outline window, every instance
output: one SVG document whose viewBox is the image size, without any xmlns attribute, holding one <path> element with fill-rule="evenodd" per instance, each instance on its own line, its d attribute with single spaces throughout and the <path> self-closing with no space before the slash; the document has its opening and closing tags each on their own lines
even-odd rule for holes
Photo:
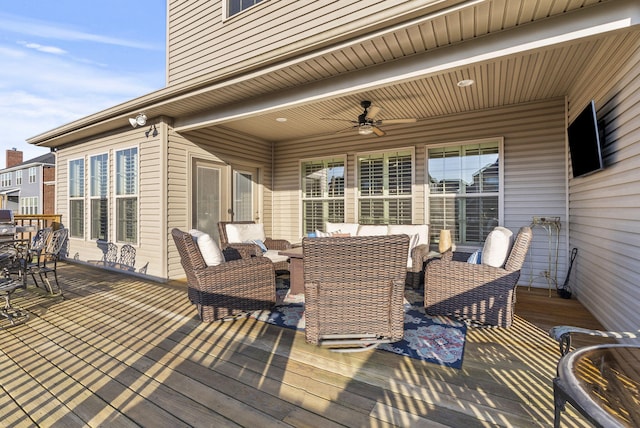
<svg viewBox="0 0 640 428">
<path fill-rule="evenodd" d="M 138 217 L 138 148 L 131 148 L 125 150 L 117 151 L 115 155 L 116 167 L 116 220 L 116 240 L 119 242 L 136 243 L 138 231 L 137 225 Z"/>
<path fill-rule="evenodd" d="M 92 156 L 89 163 L 90 169 L 90 182 L 89 186 L 90 192 L 90 223 L 91 227 L 90 234 L 91 239 L 108 240 L 108 154 L 102 154 L 100 155 Z"/>
<path fill-rule="evenodd" d="M 36 196 L 32 197 L 25 197 L 21 198 L 20 205 L 20 210 L 21 214 L 39 214 L 39 197 Z"/>
<path fill-rule="evenodd" d="M 69 161 L 69 177 L 68 181 L 69 189 L 69 208 L 70 236 L 78 238 L 84 238 L 84 214 L 85 210 L 84 203 L 84 182 L 85 178 L 84 171 L 84 159 L 77 159 Z"/>
<path fill-rule="evenodd" d="M 36 183 L 37 180 L 36 180 L 38 168 L 36 167 L 30 167 L 28 171 L 29 176 L 28 178 L 28 182 L 31 183 Z"/>
<path fill-rule="evenodd" d="M 7 187 L 12 185 L 11 174 L 12 173 L 4 173 L 0 175 L 0 186 L 3 187 Z"/>
<path fill-rule="evenodd" d="M 344 222 L 345 216 L 345 161 L 342 157 L 336 159 L 301 162 L 303 229 L 305 235 L 316 230 L 324 230 L 324 222 Z"/>
<path fill-rule="evenodd" d="M 22 185 L 22 170 L 17 170 L 16 173 L 16 185 Z"/>
<path fill-rule="evenodd" d="M 501 148 L 501 142 L 496 140 L 461 145 L 452 145 L 428 149 L 427 171 L 429 179 L 429 218 L 432 242 L 436 242 L 440 229 L 451 229 L 454 242 L 464 245 L 480 246 L 491 230 L 500 223 L 499 214 L 501 173 L 499 165 Z"/>
<path fill-rule="evenodd" d="M 359 216 L 358 223 L 363 224 L 412 224 L 412 205 L 413 155 L 411 150 L 388 153 L 380 153 L 358 156 L 357 162 L 358 168 L 358 197 Z"/>
<path fill-rule="evenodd" d="M 227 0 L 227 12 L 228 10 L 227 16 L 229 17 L 234 15 L 253 6 L 262 1 L 263 0 Z"/>
</svg>

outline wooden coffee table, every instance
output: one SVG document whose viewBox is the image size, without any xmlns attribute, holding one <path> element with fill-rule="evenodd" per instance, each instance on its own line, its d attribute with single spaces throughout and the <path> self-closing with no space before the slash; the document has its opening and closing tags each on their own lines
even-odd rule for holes
<svg viewBox="0 0 640 428">
<path fill-rule="evenodd" d="M 300 246 L 284 250 L 279 251 L 279 254 L 289 257 L 290 287 L 290 294 L 304 294 L 304 283 L 303 260 L 303 248 Z"/>
</svg>

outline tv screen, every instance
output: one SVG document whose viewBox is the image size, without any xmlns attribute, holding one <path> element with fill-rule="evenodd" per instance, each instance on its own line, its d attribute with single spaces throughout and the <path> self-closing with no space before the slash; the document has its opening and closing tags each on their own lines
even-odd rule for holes
<svg viewBox="0 0 640 428">
<path fill-rule="evenodd" d="M 603 165 L 601 151 L 599 131 L 597 121 L 594 101 L 592 100 L 580 113 L 568 127 L 568 141 L 572 166 L 573 178 L 583 176 L 602 169 Z"/>
</svg>

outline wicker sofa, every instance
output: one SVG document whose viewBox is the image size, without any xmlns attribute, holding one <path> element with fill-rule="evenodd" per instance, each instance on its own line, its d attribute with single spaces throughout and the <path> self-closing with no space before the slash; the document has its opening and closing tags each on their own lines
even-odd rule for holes
<svg viewBox="0 0 640 428">
<path fill-rule="evenodd" d="M 188 298 L 197 308 L 199 316 L 203 322 L 209 322 L 259 309 L 268 309 L 274 305 L 276 297 L 275 275 L 273 263 L 269 259 L 262 257 L 253 257 L 247 249 L 230 249 L 235 255 L 239 253 L 242 258 L 237 260 L 225 261 L 213 266 L 207 266 L 201 252 L 191 234 L 174 228 L 171 233 L 181 258 L 181 263 L 185 271 L 188 282 Z M 223 251 L 226 260 L 230 260 L 233 256 Z"/>
<path fill-rule="evenodd" d="M 394 342 L 402 339 L 404 332 L 404 280 L 409 239 L 408 235 L 391 235 L 387 236 L 304 238 L 302 243 L 304 256 L 305 313 L 306 323 L 306 342 L 343 349 L 354 346 L 358 349 L 367 348 L 382 342 Z"/>
<path fill-rule="evenodd" d="M 218 228 L 221 247 L 223 250 L 230 247 L 237 249 L 248 249 L 254 256 L 264 256 L 273 262 L 276 271 L 284 271 L 289 269 L 288 258 L 278 254 L 280 250 L 285 250 L 291 248 L 290 242 L 282 239 L 273 239 L 265 236 L 263 225 L 252 221 L 238 221 L 236 222 L 218 222 Z M 266 248 L 265 252 L 257 243 L 248 242 L 251 240 L 260 241 Z"/>
<path fill-rule="evenodd" d="M 429 247 L 429 225 L 425 224 L 409 224 L 405 225 L 393 224 L 380 224 L 336 223 L 327 222 L 325 225 L 325 232 L 316 231 L 317 236 L 335 235 L 364 236 L 380 236 L 398 234 L 407 234 L 410 238 L 409 246 L 407 252 L 405 284 L 413 288 L 419 288 L 423 281 L 425 263 L 432 254 Z"/>
<path fill-rule="evenodd" d="M 495 267 L 483 264 L 474 264 L 463 261 L 452 261 L 452 251 L 445 252 L 440 260 L 432 261 L 426 265 L 424 284 L 424 301 L 426 312 L 431 315 L 442 315 L 459 317 L 479 323 L 503 327 L 509 327 L 513 322 L 515 299 L 515 289 L 532 237 L 531 227 L 522 227 L 517 234 L 504 265 L 499 267 Z"/>
</svg>

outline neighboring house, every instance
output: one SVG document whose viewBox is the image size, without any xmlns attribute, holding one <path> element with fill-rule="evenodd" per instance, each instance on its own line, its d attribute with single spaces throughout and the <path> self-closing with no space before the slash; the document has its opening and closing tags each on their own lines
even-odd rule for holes
<svg viewBox="0 0 640 428">
<path fill-rule="evenodd" d="M 55 214 L 55 153 L 48 153 L 23 162 L 23 153 L 15 149 L 6 150 L 6 168 L 0 171 L 0 209 L 11 209 L 16 214 Z"/>
<path fill-rule="evenodd" d="M 562 284 L 568 268 L 568 255 L 573 246 L 579 250 L 570 284 L 576 296 L 607 328 L 638 329 L 640 318 L 640 174 L 640 1 L 630 0 L 572 2 L 555 0 L 463 1 L 456 0 L 366 1 L 345 0 L 338 2 L 270 0 L 243 2 L 220 0 L 168 1 L 167 87 L 28 139 L 31 144 L 57 149 L 57 207 L 71 233 L 69 248 L 82 261 L 101 257 L 98 239 L 135 245 L 138 257 L 150 261 L 147 273 L 163 279 L 185 276 L 169 230 L 197 227 L 215 235 L 218 220 L 255 220 L 265 224 L 268 235 L 296 242 L 326 221 L 429 223 L 434 242 L 440 228 L 452 228 L 459 248 L 477 248 L 489 226 L 498 223 L 515 231 L 535 216 L 560 217 L 557 280 Z M 566 127 L 592 99 L 603 131 L 604 170 L 584 177 L 572 178 Z M 520 284 L 548 287 L 540 272 L 549 269 L 548 251 L 554 251 L 545 231 L 538 226 Z M 359 126 L 363 100 L 370 100 L 384 136 Z M 143 112 L 146 125 L 133 128 L 128 121 Z"/>
</svg>

